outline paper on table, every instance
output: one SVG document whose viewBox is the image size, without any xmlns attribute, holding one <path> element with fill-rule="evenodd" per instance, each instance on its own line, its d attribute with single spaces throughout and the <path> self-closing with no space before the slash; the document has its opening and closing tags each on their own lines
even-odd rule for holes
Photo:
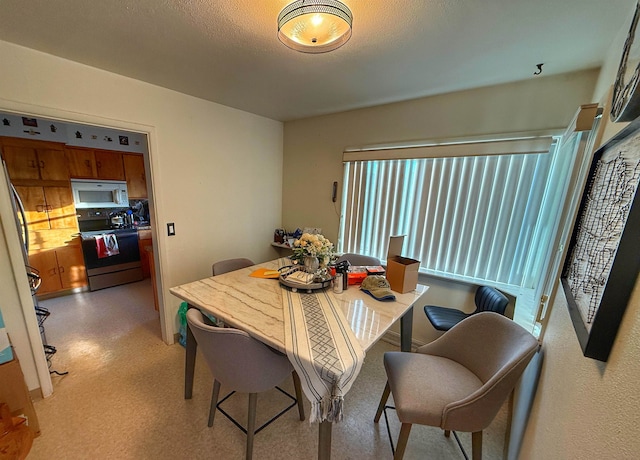
<svg viewBox="0 0 640 460">
<path fill-rule="evenodd" d="M 251 273 L 250 276 L 260 278 L 275 279 L 279 278 L 280 272 L 276 270 L 269 269 L 263 268 L 259 268 Z"/>
</svg>

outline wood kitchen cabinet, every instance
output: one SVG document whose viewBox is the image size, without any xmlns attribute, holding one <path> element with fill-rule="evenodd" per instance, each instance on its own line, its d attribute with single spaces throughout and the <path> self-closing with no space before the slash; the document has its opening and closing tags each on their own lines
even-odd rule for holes
<svg viewBox="0 0 640 460">
<path fill-rule="evenodd" d="M 150 229 L 146 229 L 144 230 L 138 230 L 138 243 L 141 260 L 143 274 L 144 278 L 149 278 L 151 275 L 151 264 L 149 259 L 153 257 L 153 252 L 148 252 L 147 247 L 152 247 L 152 234 Z"/>
<path fill-rule="evenodd" d="M 147 198 L 147 189 L 144 162 L 144 158 L 142 154 L 123 154 L 123 159 L 125 175 L 127 183 L 128 193 L 130 199 L 136 199 Z"/>
<path fill-rule="evenodd" d="M 65 229 L 73 229 L 78 231 L 78 226 L 75 208 L 72 193 L 70 187 L 40 186 L 14 186 L 22 202 L 25 209 L 26 219 L 30 230 Z"/>
<path fill-rule="evenodd" d="M 7 165 L 7 170 L 12 181 L 26 180 L 31 181 L 69 181 L 69 171 L 62 144 L 13 138 L 2 138 L 1 141 L 3 157 Z"/>
<path fill-rule="evenodd" d="M 63 144 L 27 139 L 0 137 L 0 143 L 10 179 L 23 204 L 29 231 L 29 265 L 39 271 L 42 281 L 38 295 L 85 286 L 87 285 L 82 249 L 77 234 L 79 230 L 70 182 L 70 173 L 75 166 L 70 165 Z"/>
<path fill-rule="evenodd" d="M 154 302 L 155 311 L 159 309 L 159 305 L 157 293 L 157 283 L 155 273 L 155 263 L 152 242 L 152 233 L 151 229 L 145 229 L 141 230 L 138 230 L 138 238 L 139 248 L 144 279 L 151 277 Z"/>
<path fill-rule="evenodd" d="M 69 174 L 71 178 L 114 180 L 125 181 L 125 176 L 122 152 L 102 150 L 78 148 L 67 148 L 65 150 L 65 155 L 68 165 Z"/>
<path fill-rule="evenodd" d="M 77 244 L 51 249 L 35 251 L 29 254 L 29 265 L 39 271 L 42 282 L 37 295 L 41 295 L 58 291 L 82 287 L 87 285 L 86 275 L 81 245 Z"/>
<path fill-rule="evenodd" d="M 65 148 L 65 154 L 68 164 L 70 177 L 75 178 L 89 179 L 98 178 L 95 157 L 93 149 Z"/>
<path fill-rule="evenodd" d="M 98 179 L 117 180 L 125 181 L 125 176 L 122 152 L 95 150 L 94 152 L 95 156 L 97 175 Z"/>
</svg>

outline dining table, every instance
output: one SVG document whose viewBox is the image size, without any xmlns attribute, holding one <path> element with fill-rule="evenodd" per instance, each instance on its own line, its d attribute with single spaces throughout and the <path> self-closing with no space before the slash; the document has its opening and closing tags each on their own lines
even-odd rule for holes
<svg viewBox="0 0 640 460">
<path fill-rule="evenodd" d="M 284 257 L 223 274 L 198 280 L 170 288 L 171 293 L 186 302 L 190 308 L 196 308 L 211 315 L 228 326 L 246 331 L 249 335 L 282 353 L 287 354 L 285 335 L 285 312 L 283 297 L 293 290 L 281 284 L 278 279 L 268 279 L 250 276 L 259 269 L 276 270 L 291 265 L 291 259 Z M 414 290 L 406 293 L 395 292 L 395 301 L 379 301 L 360 290 L 358 285 L 351 285 L 340 293 L 330 293 L 357 341 L 365 353 L 399 320 L 400 326 L 400 347 L 402 351 L 411 351 L 413 307 L 427 292 L 428 286 L 419 283 Z M 187 326 L 186 335 L 185 374 L 184 398 L 190 399 L 192 394 L 197 345 L 196 340 Z M 332 423 L 326 420 L 319 423 L 318 447 L 318 460 L 330 460 Z M 305 290 L 298 290 L 294 295 L 299 295 Z M 324 290 L 331 291 L 330 286 Z"/>
</svg>

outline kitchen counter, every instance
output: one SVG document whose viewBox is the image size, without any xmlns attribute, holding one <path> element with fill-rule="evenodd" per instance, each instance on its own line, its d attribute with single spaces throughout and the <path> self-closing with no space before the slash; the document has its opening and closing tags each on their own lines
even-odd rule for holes
<svg viewBox="0 0 640 460">
<path fill-rule="evenodd" d="M 151 226 L 146 227 L 138 227 L 138 239 L 144 278 L 153 277 L 154 274 L 152 264 L 153 257 L 152 246 L 152 235 Z"/>
<path fill-rule="evenodd" d="M 155 310 L 157 311 L 159 310 L 159 306 L 157 292 L 157 284 L 155 270 L 155 265 L 153 248 L 151 244 L 144 246 L 144 251 L 146 256 L 148 260 L 150 275 L 152 282 L 154 305 Z"/>
</svg>

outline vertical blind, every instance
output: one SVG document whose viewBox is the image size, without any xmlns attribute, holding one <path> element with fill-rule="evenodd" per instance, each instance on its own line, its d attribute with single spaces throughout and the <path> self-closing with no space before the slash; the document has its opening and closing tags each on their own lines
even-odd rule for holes
<svg viewBox="0 0 640 460">
<path fill-rule="evenodd" d="M 356 252 L 375 256 L 385 260 L 390 235 L 406 235 L 402 256 L 421 260 L 421 272 L 475 283 L 488 282 L 497 286 L 510 287 L 515 296 L 532 291 L 539 279 L 558 204 L 558 196 L 566 179 L 572 159 L 557 157 L 555 144 L 547 144 L 547 153 L 524 153 L 437 158 L 423 158 L 388 160 L 348 160 L 344 164 L 345 191 L 342 203 L 342 215 L 338 247 L 343 252 Z"/>
</svg>

